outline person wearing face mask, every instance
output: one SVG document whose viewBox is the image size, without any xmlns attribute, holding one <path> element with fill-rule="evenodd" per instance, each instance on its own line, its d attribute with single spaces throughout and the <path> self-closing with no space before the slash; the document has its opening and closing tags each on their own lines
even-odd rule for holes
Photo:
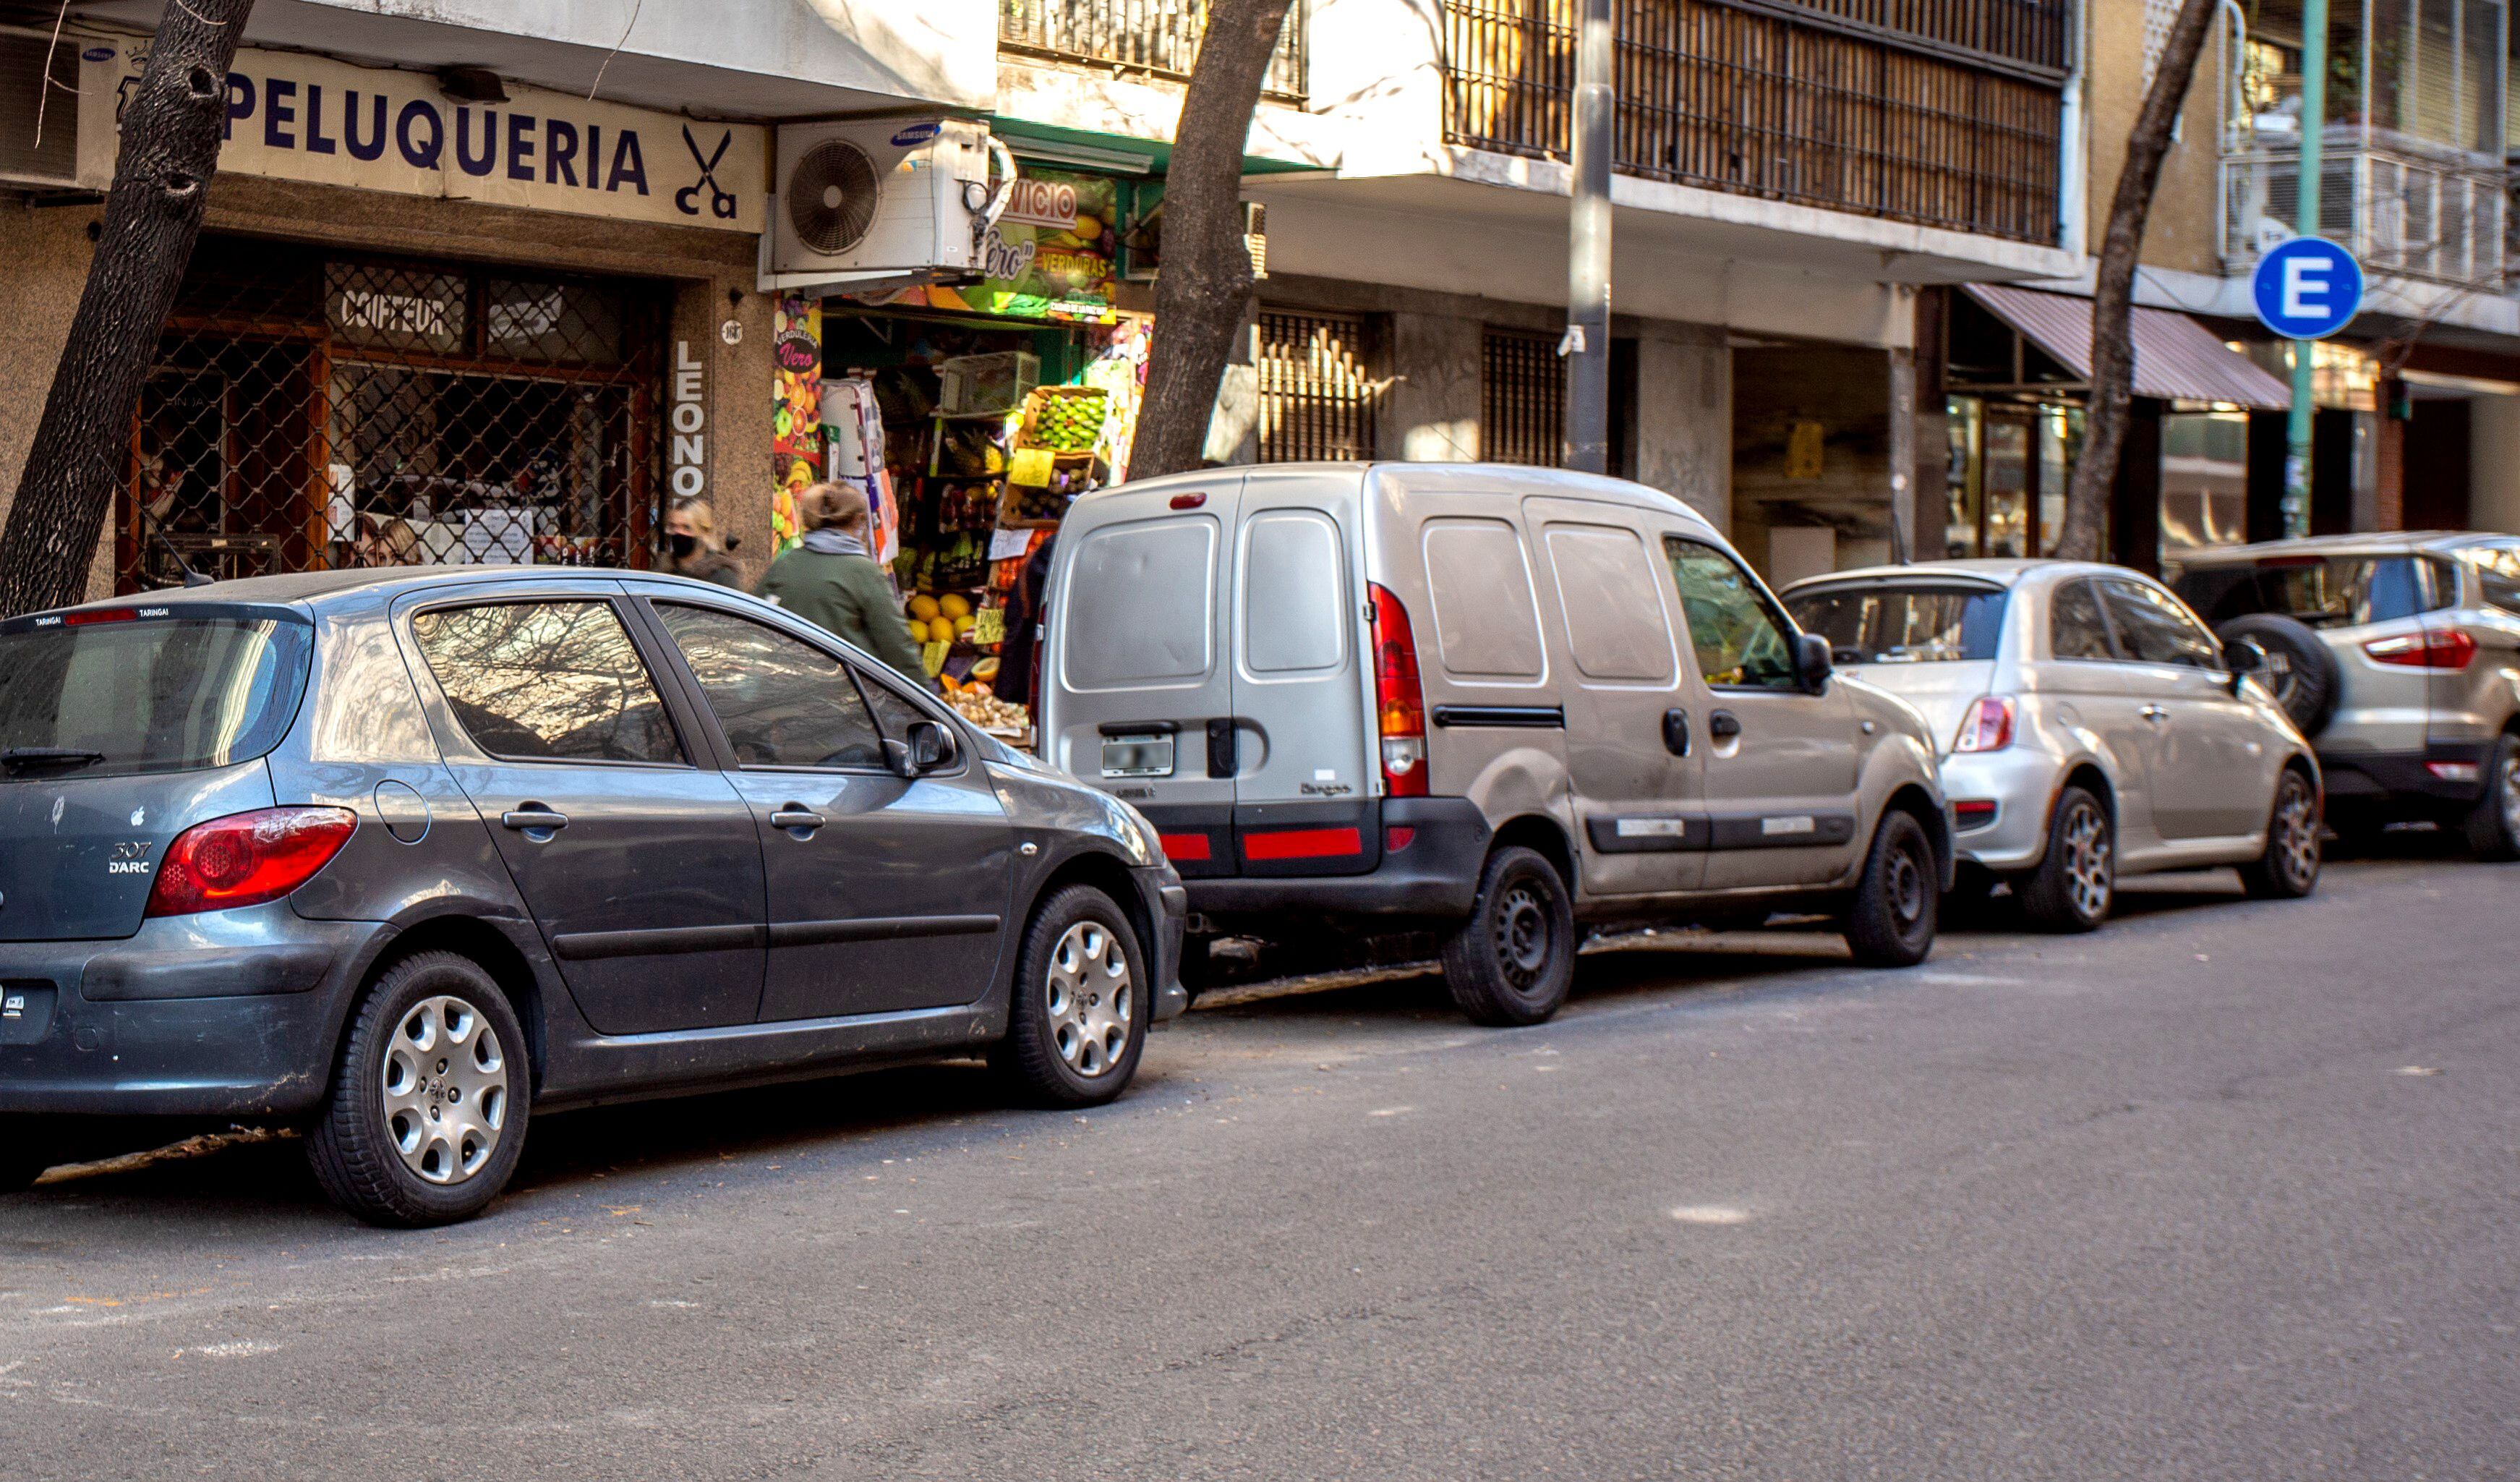
<svg viewBox="0 0 2520 1482">
<path fill-rule="evenodd" d="M 667 540 L 675 573 L 742 590 L 746 586 L 741 563 L 729 552 L 718 533 L 712 507 L 704 497 L 694 495 L 675 498 L 668 512 Z"/>
</svg>

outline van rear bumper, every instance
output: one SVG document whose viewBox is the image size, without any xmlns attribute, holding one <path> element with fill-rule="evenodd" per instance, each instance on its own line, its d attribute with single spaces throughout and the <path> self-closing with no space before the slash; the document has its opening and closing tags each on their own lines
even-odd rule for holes
<svg viewBox="0 0 2520 1482">
<path fill-rule="evenodd" d="M 1224 918 L 1269 915 L 1461 918 L 1469 914 L 1492 838 L 1491 831 L 1477 805 L 1464 798 L 1385 798 L 1379 806 L 1383 836 L 1379 864 L 1362 875 L 1201 877 L 1185 879 L 1192 911 Z"/>
</svg>

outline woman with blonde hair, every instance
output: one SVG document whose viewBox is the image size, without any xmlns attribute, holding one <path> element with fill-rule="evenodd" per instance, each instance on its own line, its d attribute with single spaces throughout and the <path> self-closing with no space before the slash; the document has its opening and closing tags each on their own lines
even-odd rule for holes
<svg viewBox="0 0 2520 1482">
<path fill-rule="evenodd" d="M 866 540 L 870 509 L 864 492 L 852 486 L 826 482 L 805 487 L 795 499 L 803 543 L 778 557 L 763 576 L 758 594 L 871 653 L 920 685 L 927 683 L 917 645 L 911 637 L 890 582 L 870 553 Z"/>
<path fill-rule="evenodd" d="M 668 512 L 666 530 L 674 573 L 742 590 L 745 584 L 741 563 L 730 553 L 718 530 L 711 503 L 700 495 L 675 497 Z"/>
</svg>

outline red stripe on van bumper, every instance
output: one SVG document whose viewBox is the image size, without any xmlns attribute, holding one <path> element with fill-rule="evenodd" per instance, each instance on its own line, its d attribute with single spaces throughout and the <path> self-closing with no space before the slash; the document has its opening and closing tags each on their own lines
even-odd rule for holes
<svg viewBox="0 0 2520 1482">
<path fill-rule="evenodd" d="M 1243 853 L 1247 860 L 1268 861 L 1303 858 L 1361 855 L 1364 851 L 1361 832 L 1357 828 L 1347 827 L 1244 834 Z"/>
<path fill-rule="evenodd" d="M 1209 836 L 1203 832 L 1158 834 L 1160 847 L 1169 860 L 1176 862 L 1205 862 L 1213 858 Z"/>
</svg>

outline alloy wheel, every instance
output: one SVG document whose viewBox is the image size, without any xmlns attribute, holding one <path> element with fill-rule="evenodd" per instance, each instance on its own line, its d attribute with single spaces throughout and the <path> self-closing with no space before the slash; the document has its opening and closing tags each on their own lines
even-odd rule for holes
<svg viewBox="0 0 2520 1482">
<path fill-rule="evenodd" d="M 1553 934 L 1549 911 L 1538 890 L 1528 883 L 1516 883 L 1497 906 L 1494 932 L 1498 964 L 1506 979 L 1518 992 L 1529 990 L 1547 969 L 1552 951 Z"/>
<path fill-rule="evenodd" d="M 505 1131 L 511 1088 L 509 1071 L 496 1033 L 475 1007 L 458 996 L 436 996 L 418 1001 L 404 1013 L 385 1050 L 381 1077 L 386 1131 L 407 1168 L 431 1185 L 450 1186 L 470 1180 L 490 1160 Z"/>
<path fill-rule="evenodd" d="M 1090 1079 L 1106 1074 L 1125 1053 L 1136 1007 L 1134 985 L 1127 958 L 1114 933 L 1101 921 L 1083 921 L 1068 926 L 1052 953 L 1046 986 L 1052 1040 L 1063 1062 L 1081 1076 Z"/>
<path fill-rule="evenodd" d="M 2287 773 L 2279 795 L 2274 820 L 2278 863 L 2289 882 L 2297 888 L 2306 888 L 2318 870 L 2318 825 L 2311 789 L 2297 773 Z"/>
<path fill-rule="evenodd" d="M 2113 882 L 2112 847 L 2106 821 L 2096 805 L 2087 800 L 2076 800 L 2066 818 L 2062 834 L 2068 890 L 2075 911 L 2087 921 L 2095 921 L 2104 916 L 2109 906 Z"/>
<path fill-rule="evenodd" d="M 2505 757 L 2495 784 L 2499 787 L 2500 814 L 2507 838 L 2516 846 L 2520 846 L 2520 751 L 2513 751 Z"/>
</svg>

